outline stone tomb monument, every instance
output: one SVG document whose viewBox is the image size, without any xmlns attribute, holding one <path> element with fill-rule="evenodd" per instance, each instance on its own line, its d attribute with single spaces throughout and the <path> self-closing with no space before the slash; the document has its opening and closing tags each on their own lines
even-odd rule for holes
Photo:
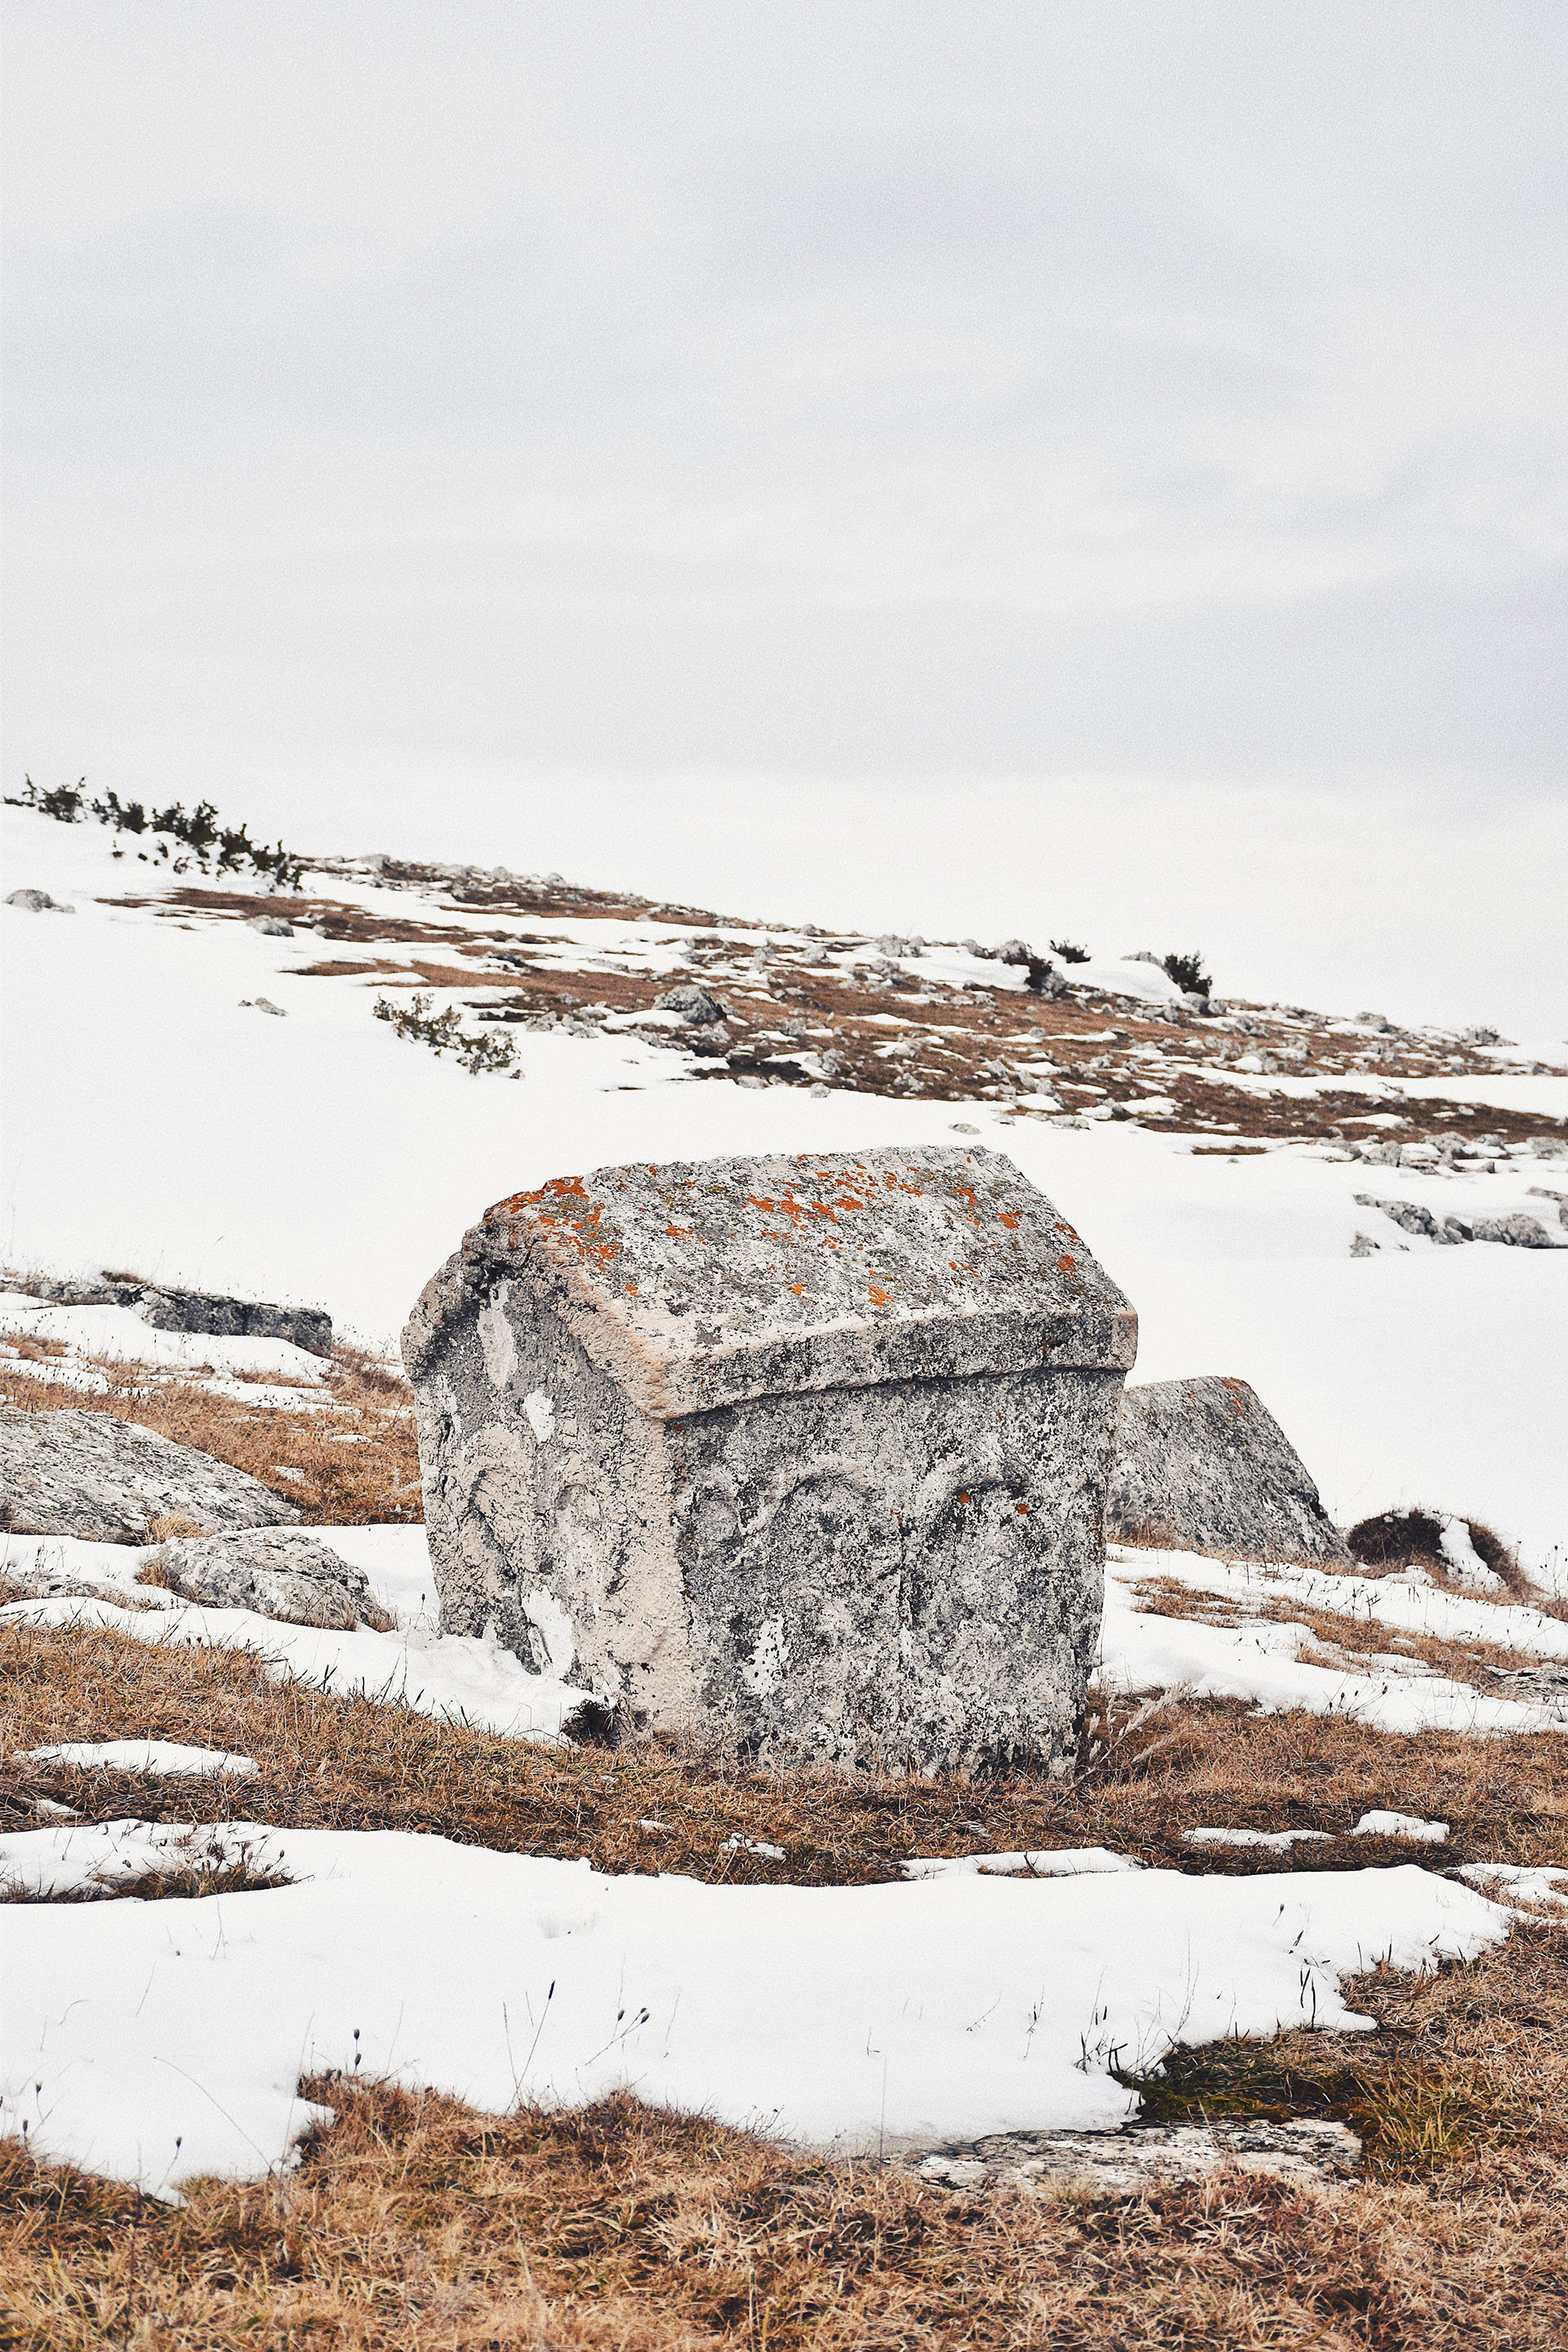
<svg viewBox="0 0 1568 2352">
<path fill-rule="evenodd" d="M 556 1180 L 492 1208 L 424 1291 L 403 1338 L 416 1399 L 429 1543 L 446 1631 L 497 1636 L 526 1662 L 602 1694 L 651 1726 L 702 1727 L 742 1756 L 934 1770 L 1072 1751 L 1102 1606 L 1104 1509 L 1123 1378 L 1136 1353 L 1136 1317 L 1075 1233 L 1006 1158 L 981 1150 L 926 1149 L 621 1167 Z"/>
</svg>

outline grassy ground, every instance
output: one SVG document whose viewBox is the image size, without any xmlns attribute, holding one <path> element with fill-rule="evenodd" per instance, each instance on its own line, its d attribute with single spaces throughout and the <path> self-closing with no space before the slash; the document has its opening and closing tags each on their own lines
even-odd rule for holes
<svg viewBox="0 0 1568 2352">
<path fill-rule="evenodd" d="M 331 2081 L 312 2090 L 338 2114 L 286 2179 L 202 2185 L 175 2210 L 8 2147 L 0 2158 L 0 2345 L 80 2347 L 1559 2347 L 1568 2336 L 1568 1930 L 1543 1922 L 1473 1964 L 1423 1980 L 1381 1972 L 1357 1989 L 1376 2035 L 1300 2034 L 1184 2053 L 1142 2090 L 1154 2116 L 1332 2114 L 1366 2141 L 1365 2177 L 1343 2186 L 1292 2190 L 1236 2174 L 1120 2201 L 993 2189 L 978 2199 L 866 2165 L 826 2166 L 708 2123 L 614 2102 L 584 2115 L 479 2116 L 435 2095 Z M 1237 1706 L 1177 1704 L 1109 1724 L 1096 1762 L 1073 1783 L 1028 1773 L 962 1784 L 743 1770 L 665 1741 L 640 1740 L 614 1751 L 544 1749 L 266 1679 L 258 1661 L 232 1652 L 150 1649 L 116 1634 L 0 1627 L 0 1743 L 6 1753 L 63 1738 L 162 1735 L 249 1753 L 261 1773 L 237 1786 L 13 1764 L 5 1825 L 36 1824 L 38 1795 L 95 1818 L 132 1815 L 428 1830 L 495 1846 L 592 1858 L 598 1867 L 827 1884 L 887 1876 L 902 1855 L 1100 1842 L 1166 1866 L 1198 1867 L 1182 1829 L 1213 1823 L 1347 1829 L 1373 1805 L 1450 1820 L 1450 1843 L 1420 1849 L 1368 1839 L 1296 1848 L 1293 1867 L 1568 1859 L 1568 1740 L 1386 1738 L 1335 1717 L 1252 1717 Z M 1268 1853 L 1205 1850 L 1204 1869 L 1285 1867 Z M 735 1832 L 784 1846 L 784 1864 L 723 1846 Z"/>
<path fill-rule="evenodd" d="M 1471 1965 L 1420 1979 L 1381 1971 L 1356 1990 L 1375 2035 L 1297 2034 L 1181 2053 L 1140 2088 L 1151 2116 L 1332 2115 L 1365 2143 L 1363 2178 L 1314 2190 L 1232 2173 L 1121 2200 L 1063 2191 L 957 2193 L 897 2169 L 806 2160 L 730 2129 L 616 2100 L 585 2114 L 481 2117 L 434 2095 L 331 2080 L 310 2087 L 338 2119 L 309 2142 L 298 2171 L 258 2184 L 198 2183 L 181 2210 L 0 2146 L 0 2345 L 19 2347 L 450 2352 L 488 2346 L 848 2352 L 848 2347 L 1550 2347 L 1568 2342 L 1568 1925 L 1542 1921 Z M 637 1738 L 613 1750 L 543 1748 L 268 1679 L 256 1658 L 15 1623 L 0 1628 L 0 1829 L 36 1827 L 40 1797 L 91 1817 L 423 1830 L 503 1849 L 591 1859 L 597 1868 L 829 1885 L 889 1877 L 903 1856 L 1100 1843 L 1158 1866 L 1246 1872 L 1498 1861 L 1568 1864 L 1568 1739 L 1392 1738 L 1336 1717 L 1254 1717 L 1239 1705 L 1180 1701 L 1102 1710 L 1076 1779 L 1026 1772 L 965 1782 L 748 1770 L 680 1742 Z M 418 1508 L 407 1394 L 385 1370 L 340 1353 L 328 1411 L 252 1410 L 191 1382 L 152 1382 L 121 1367 L 110 1392 L 74 1394 L 6 1367 L 0 1389 L 32 1409 L 79 1403 L 139 1419 L 283 1485 L 278 1465 L 316 1523 L 403 1517 Z M 179 1781 L 22 1762 L 20 1749 L 134 1733 L 246 1752 L 260 1768 L 252 1781 Z M 1276 1853 L 1185 1846 L 1183 1830 L 1211 1825 L 1326 1829 L 1334 1840 Z M 1440 1848 L 1345 1835 L 1373 1807 L 1448 1821 Z M 1322 1611 L 1310 1622 L 1327 1655 L 1390 1645 L 1384 1631 Z M 1420 1643 L 1421 1655 L 1475 1680 L 1511 1653 Z M 1158 1579 L 1144 1597 L 1165 1612 L 1228 1616 L 1223 1605 Z M 231 1890 L 232 1871 L 142 1885 L 146 1895 Z M 726 1844 L 735 1833 L 784 1848 L 783 1863 Z"/>
<path fill-rule="evenodd" d="M 1351 2112 L 1396 2118 L 1364 2181 L 1318 2190 L 1289 2189 L 1235 2173 L 1121 2201 L 994 2190 L 979 2199 L 929 2188 L 897 2169 L 804 2161 L 738 2132 L 615 2100 L 585 2113 L 482 2118 L 439 2096 L 321 2078 L 306 2086 L 337 2118 L 309 2143 L 298 2172 L 254 2185 L 196 2183 L 184 2210 L 0 2149 L 0 2342 L 75 2352 L 89 2347 L 748 2347 L 748 2352 L 851 2352 L 851 2347 L 1195 2346 L 1545 2352 L 1568 2339 L 1568 2202 L 1563 2194 L 1562 2096 L 1568 2003 L 1562 1936 L 1532 1929 L 1497 1957 L 1425 1986 L 1387 1984 L 1391 2023 L 1426 2000 L 1426 2037 L 1444 2046 L 1416 2082 L 1409 2057 L 1363 2066 Z M 1522 2004 L 1556 2035 L 1522 2063 L 1513 2046 L 1494 2056 Z"/>
<path fill-rule="evenodd" d="M 1237 1702 L 1182 1703 L 1113 1717 L 1099 1761 L 1071 1782 L 1030 1770 L 972 1781 L 847 1776 L 830 1770 L 752 1771 L 671 1739 L 635 1739 L 613 1750 L 542 1748 L 438 1722 L 407 1709 L 323 1695 L 268 1677 L 262 1662 L 240 1651 L 149 1646 L 116 1633 L 0 1626 L 0 1743 L 8 1753 L 65 1741 L 135 1736 L 192 1741 L 255 1758 L 259 1776 L 235 1785 L 13 1763 L 11 1825 L 32 1822 L 38 1795 L 100 1818 L 246 1818 L 288 1826 L 421 1830 L 500 1849 L 588 1858 L 603 1871 L 672 1869 L 701 1877 L 844 1884 L 888 1876 L 903 1856 L 1103 1843 L 1154 1864 L 1201 1866 L 1181 1832 L 1203 1825 L 1325 1829 L 1336 1842 L 1296 1846 L 1288 1857 L 1251 1849 L 1203 1849 L 1202 1869 L 1343 1868 L 1417 1858 L 1448 1867 L 1471 1860 L 1568 1863 L 1568 1740 L 1559 1734 L 1489 1741 L 1451 1732 L 1392 1738 L 1335 1716 L 1253 1716 Z M 1373 1808 L 1441 1818 L 1453 1826 L 1441 1850 L 1343 1833 Z M 784 1862 L 724 1848 L 733 1833 L 782 1846 Z"/>
</svg>

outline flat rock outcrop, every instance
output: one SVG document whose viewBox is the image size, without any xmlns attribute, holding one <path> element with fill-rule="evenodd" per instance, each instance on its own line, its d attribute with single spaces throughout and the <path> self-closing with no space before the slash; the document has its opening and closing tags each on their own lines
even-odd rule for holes
<svg viewBox="0 0 1568 2352">
<path fill-rule="evenodd" d="M 133 1276 L 106 1274 L 100 1277 L 31 1276 L 6 1285 L 9 1289 L 64 1306 L 113 1305 L 129 1308 L 152 1327 L 210 1336 L 275 1338 L 322 1356 L 331 1355 L 333 1335 L 331 1318 L 325 1310 L 240 1299 L 230 1296 L 149 1284 Z"/>
<path fill-rule="evenodd" d="M 605 1169 L 518 1194 L 493 1208 L 424 1292 L 403 1338 L 417 1402 L 426 1523 L 446 1631 L 496 1635 L 527 1663 L 594 1689 L 638 1721 L 699 1727 L 736 1753 L 932 1770 L 1016 1757 L 1058 1759 L 1075 1748 L 1102 1603 L 1104 1503 L 1121 1386 L 1136 1348 L 1136 1317 L 1068 1223 L 1006 1158 L 977 1149 L 932 1148 Z"/>
<path fill-rule="evenodd" d="M 299 1508 L 243 1471 L 112 1415 L 81 1409 L 28 1412 L 0 1410 L 0 1513 L 9 1531 L 141 1543 L 150 1541 L 153 1519 L 180 1513 L 203 1528 L 219 1530 L 290 1524 L 300 1519 Z"/>
<path fill-rule="evenodd" d="M 1106 1527 L 1110 1538 L 1232 1557 L 1341 1566 L 1353 1565 L 1342 1538 L 1328 1517 L 1314 1481 L 1280 1427 L 1247 1382 L 1236 1378 L 1199 1376 L 1126 1389 L 1122 1400 Z"/>
<path fill-rule="evenodd" d="M 1302 2185 L 1352 2173 L 1360 2163 L 1363 2144 L 1342 2122 L 1315 2118 L 1283 2121 L 1228 2117 L 1204 2124 L 1137 2125 L 1114 2132 L 1039 2131 L 995 2135 L 976 2142 L 947 2144 L 925 2156 L 914 2151 L 899 2158 L 924 2180 L 969 2194 L 990 2187 L 1040 2191 L 1072 2182 L 1100 2196 L 1133 2196 L 1151 2185 L 1202 2179 L 1227 2166 Z"/>
<path fill-rule="evenodd" d="M 209 1606 L 247 1610 L 292 1622 L 332 1628 L 350 1628 L 361 1622 L 384 1627 L 391 1621 L 374 1601 L 365 1577 L 317 1536 L 296 1530 L 258 1529 L 193 1538 L 171 1538 L 155 1548 L 145 1565 L 165 1587 L 184 1598 Z"/>
</svg>

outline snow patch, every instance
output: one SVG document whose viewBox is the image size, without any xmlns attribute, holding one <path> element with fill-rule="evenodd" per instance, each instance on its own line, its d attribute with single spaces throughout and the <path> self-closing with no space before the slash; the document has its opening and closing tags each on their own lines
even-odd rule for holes
<svg viewBox="0 0 1568 2352">
<path fill-rule="evenodd" d="M 318 2111 L 298 2098 L 300 2075 L 334 2068 L 436 2086 L 489 2113 L 529 2100 L 578 2105 L 627 2086 L 646 2101 L 761 2128 L 785 2141 L 851 2152 L 1044 2128 L 1115 2130 L 1137 2105 L 1115 2070 L 1157 2064 L 1173 2046 L 1308 2025 L 1347 2032 L 1371 2026 L 1345 2005 L 1341 1980 L 1378 1964 L 1417 1969 L 1482 1952 L 1508 1934 L 1511 1911 L 1417 1867 L 1245 1878 L 1118 1869 L 1049 1879 L 967 1875 L 871 1886 L 710 1885 L 678 1877 L 600 1877 L 584 1864 L 477 1849 L 422 1835 L 230 1827 L 293 1884 L 201 1900 L 0 1906 L 6 1997 L 0 2045 L 2 2118 L 37 2150 L 171 2196 L 179 2179 L 205 2172 L 254 2179 L 287 2162 Z M 42 1886 L 81 1833 L 60 1826 L 0 1838 L 0 1868 Z"/>
<path fill-rule="evenodd" d="M 65 1743 L 20 1752 L 26 1760 L 57 1762 L 81 1769 L 110 1769 L 154 1775 L 251 1777 L 258 1770 L 255 1760 L 245 1756 L 161 1740 L 130 1738 L 93 1743 Z"/>
</svg>

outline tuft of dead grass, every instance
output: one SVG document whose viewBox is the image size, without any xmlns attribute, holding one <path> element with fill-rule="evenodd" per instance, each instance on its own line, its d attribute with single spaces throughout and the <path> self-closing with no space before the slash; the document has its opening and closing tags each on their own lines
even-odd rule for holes
<svg viewBox="0 0 1568 2352">
<path fill-rule="evenodd" d="M 325 1389 L 268 1380 L 268 1385 L 300 1385 L 301 1407 L 257 1404 L 213 1391 L 197 1381 L 156 1377 L 151 1367 L 110 1359 L 93 1360 L 107 1386 L 90 1390 L 37 1379 L 9 1362 L 0 1362 L 0 1401 L 24 1411 L 43 1412 L 70 1408 L 101 1412 L 141 1425 L 245 1471 L 300 1507 L 305 1525 L 358 1524 L 419 1520 L 423 1515 L 412 1391 L 399 1376 L 364 1350 L 341 1342 L 334 1346 Z M 196 1532 L 193 1525 L 163 1532 Z"/>
<path fill-rule="evenodd" d="M 1294 1599 L 1246 1601 L 1202 1591 L 1163 1576 L 1139 1580 L 1133 1596 L 1154 1614 L 1221 1627 L 1258 1622 L 1286 1623 L 1303 1627 L 1321 1654 L 1318 1658 L 1303 1652 L 1306 1662 L 1363 1669 L 1367 1661 L 1394 1655 L 1427 1664 L 1448 1678 L 1496 1696 L 1498 1674 L 1532 1669 L 1542 1663 L 1537 1654 L 1477 1639 L 1461 1642 L 1426 1633 L 1410 1633 L 1371 1617 L 1312 1606 Z M 1555 1613 L 1540 1604 L 1540 1614 Z"/>
</svg>

